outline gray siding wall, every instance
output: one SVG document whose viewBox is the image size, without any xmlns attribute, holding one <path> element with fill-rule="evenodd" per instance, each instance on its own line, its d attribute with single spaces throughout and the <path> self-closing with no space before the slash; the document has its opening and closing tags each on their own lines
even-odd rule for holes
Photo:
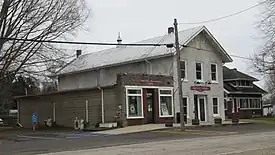
<svg viewBox="0 0 275 155">
<path fill-rule="evenodd" d="M 66 75 L 59 77 L 59 90 L 65 90 L 81 88 L 89 88 L 94 87 L 98 85 L 102 86 L 106 86 L 116 84 L 117 76 L 118 73 L 124 73 L 122 72 L 133 73 L 142 73 L 155 74 L 172 75 L 172 57 L 165 57 L 167 58 L 162 58 L 155 60 L 154 60 L 147 62 L 142 62 L 125 65 L 107 68 L 96 71 L 92 71 L 80 73 L 76 74 Z"/>
<path fill-rule="evenodd" d="M 118 91 L 115 91 L 111 89 L 105 89 L 103 95 L 104 93 L 104 115 L 105 123 L 115 122 L 116 121 L 115 117 L 118 111 L 118 105 L 124 105 L 125 103 L 126 102 L 121 102 L 117 96 L 122 92 Z"/>
<path fill-rule="evenodd" d="M 219 117 L 220 115 L 224 121 L 225 116 L 224 111 L 224 103 L 223 80 L 223 64 L 221 59 L 218 53 L 210 42 L 206 38 L 203 34 L 200 34 L 191 41 L 188 46 L 197 48 L 206 50 L 200 50 L 192 48 L 184 48 L 181 54 L 181 59 L 187 62 L 187 81 L 182 81 L 183 92 L 183 96 L 188 97 L 188 112 L 189 122 L 191 122 L 191 119 L 195 117 L 193 112 L 194 106 L 194 95 L 207 95 L 206 103 L 207 111 L 207 118 L 208 122 L 213 122 L 213 108 L 212 97 L 218 97 L 219 101 Z M 211 81 L 211 76 L 210 63 L 216 63 L 218 68 L 218 83 L 207 85 L 211 87 L 211 91 L 199 92 L 191 90 L 190 89 L 191 86 L 194 86 L 195 76 L 196 76 L 195 63 L 198 62 L 203 62 L 203 81 Z M 180 111 L 179 105 L 179 101 L 178 92 L 176 92 L 175 99 L 175 113 Z M 178 88 L 176 66 L 174 69 L 175 88 Z M 174 67 L 176 65 L 176 61 L 174 61 Z"/>
<path fill-rule="evenodd" d="M 100 92 L 98 91 L 89 91 L 87 92 L 79 92 L 71 93 L 64 95 L 59 95 L 55 97 L 57 99 L 53 100 L 50 100 L 56 103 L 56 122 L 57 124 L 62 126 L 73 127 L 73 124 L 76 117 L 81 118 L 85 120 L 86 118 L 86 100 L 88 100 L 88 108 L 89 124 L 90 122 L 92 126 L 101 120 L 101 103 Z"/>
<path fill-rule="evenodd" d="M 44 120 L 46 120 L 49 116 L 52 117 L 53 111 L 53 105 L 48 103 L 46 98 L 44 97 L 40 97 L 42 98 L 34 98 L 31 100 L 20 100 L 19 109 L 19 113 L 20 117 L 19 118 L 20 122 L 24 127 L 28 128 L 32 128 L 32 114 L 35 113 L 37 114 L 38 124 L 44 125 Z"/>
<path fill-rule="evenodd" d="M 63 94 L 43 96 L 38 97 L 34 98 L 21 98 L 19 106 L 20 123 L 27 128 L 32 128 L 31 117 L 33 112 L 37 112 L 39 124 L 43 126 L 45 120 L 49 117 L 54 117 L 54 108 L 53 103 L 55 103 L 55 109 L 56 121 L 57 125 L 68 127 L 74 127 L 74 121 L 76 117 L 86 119 L 86 100 L 88 100 L 88 111 L 89 125 L 93 126 L 102 121 L 102 116 L 101 91 L 97 90 L 90 90 L 92 91 L 78 92 L 72 92 Z M 111 88 L 104 89 L 104 105 L 105 109 L 104 114 L 105 118 L 105 122 L 114 122 L 115 120 L 116 109 L 118 104 L 126 103 L 120 100 L 115 96 L 120 93 L 115 87 Z"/>
</svg>

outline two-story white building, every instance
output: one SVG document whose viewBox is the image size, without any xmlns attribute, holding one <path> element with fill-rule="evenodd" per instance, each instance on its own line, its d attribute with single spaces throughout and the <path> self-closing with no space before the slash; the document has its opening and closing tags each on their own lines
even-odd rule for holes
<svg viewBox="0 0 275 155">
<path fill-rule="evenodd" d="M 177 78 L 175 48 L 168 48 L 164 46 L 151 47 L 147 46 L 142 47 L 122 46 L 79 56 L 70 64 L 58 72 L 59 91 L 63 91 L 83 88 L 102 87 L 116 84 L 117 80 L 117 74 L 122 73 L 135 73 L 172 76 L 174 79 L 174 85 L 173 94 L 167 94 L 173 96 L 173 101 L 167 101 L 169 105 L 163 107 L 168 109 L 169 113 L 169 117 L 174 117 L 176 122 L 179 122 L 179 114 L 180 110 Z M 232 60 L 225 50 L 213 36 L 205 26 L 201 26 L 178 32 L 181 48 L 181 72 L 182 78 L 183 98 L 186 123 L 191 123 L 193 118 L 199 119 L 201 123 L 213 123 L 216 115 L 224 120 L 225 116 L 224 111 L 223 67 L 224 63 L 232 62 Z M 144 43 L 165 44 L 174 43 L 174 32 L 173 28 L 169 28 L 166 35 L 144 40 L 136 43 Z M 142 89 L 138 86 L 131 86 L 132 89 Z M 161 102 L 166 102 L 160 98 L 159 103 L 161 109 Z M 140 100 L 138 104 L 145 104 Z M 121 43 L 120 38 L 117 42 Z M 139 116 L 145 117 L 143 114 Z M 141 113 L 145 112 L 142 109 Z M 128 110 L 127 114 L 131 112 Z M 125 103 L 129 104 L 130 101 Z"/>
</svg>

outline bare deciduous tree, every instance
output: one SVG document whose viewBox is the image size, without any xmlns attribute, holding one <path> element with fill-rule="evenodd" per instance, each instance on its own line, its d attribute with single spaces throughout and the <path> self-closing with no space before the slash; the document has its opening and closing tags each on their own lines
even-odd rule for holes
<svg viewBox="0 0 275 155">
<path fill-rule="evenodd" d="M 9 83 L 18 73 L 23 74 L 36 75 L 50 71 L 49 68 L 61 66 L 64 64 L 66 58 L 71 58 L 65 52 L 52 45 L 38 41 L 51 40 L 59 38 L 66 38 L 67 35 L 73 35 L 86 21 L 89 15 L 89 11 L 86 6 L 85 0 L 0 0 L 0 46 L 0 95 L 7 91 L 4 87 L 6 83 Z M 23 41 L 14 40 L 10 40 L 7 38 L 16 38 L 23 39 Z M 39 42 L 35 42 L 25 41 L 25 39 L 33 39 Z"/>
<path fill-rule="evenodd" d="M 265 82 L 266 88 L 269 93 L 271 98 L 274 98 L 275 94 L 275 0 L 263 0 L 261 5 L 263 9 L 261 13 L 261 19 L 260 19 L 258 27 L 262 35 L 263 43 L 260 51 L 259 51 L 254 55 L 253 64 L 253 65 L 257 72 L 262 73 L 266 78 L 265 77 Z"/>
<path fill-rule="evenodd" d="M 264 74 L 273 74 L 275 69 L 275 19 L 275 0 L 266 0 L 263 2 L 261 2 L 264 9 L 263 9 L 262 13 L 262 17 L 259 23 L 258 27 L 262 33 L 263 35 L 263 39 L 264 43 L 261 49 L 261 51 L 259 51 L 255 54 L 253 64 L 257 71 Z"/>
</svg>

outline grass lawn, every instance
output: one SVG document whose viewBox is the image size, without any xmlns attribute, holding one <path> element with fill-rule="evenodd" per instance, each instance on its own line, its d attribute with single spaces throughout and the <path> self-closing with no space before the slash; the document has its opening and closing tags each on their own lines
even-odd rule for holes
<svg viewBox="0 0 275 155">
<path fill-rule="evenodd" d="M 264 118 L 259 118 L 245 119 L 241 119 L 242 122 L 259 123 L 264 124 L 275 124 L 275 117 L 268 118 L 266 117 L 262 117 Z"/>
</svg>

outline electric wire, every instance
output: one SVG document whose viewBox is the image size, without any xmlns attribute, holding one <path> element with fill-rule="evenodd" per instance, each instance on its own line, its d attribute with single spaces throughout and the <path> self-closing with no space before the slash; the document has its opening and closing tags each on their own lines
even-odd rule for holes
<svg viewBox="0 0 275 155">
<path fill-rule="evenodd" d="M 214 18 L 212 19 L 199 22 L 192 22 L 186 23 L 182 22 L 178 24 L 184 25 L 188 25 L 201 24 L 213 22 L 225 19 L 231 17 L 241 14 L 257 7 L 267 2 L 269 0 L 265 0 L 267 1 L 264 1 L 260 3 L 257 4 L 245 9 L 231 14 L 224 16 L 216 18 Z"/>
<path fill-rule="evenodd" d="M 165 46 L 170 47 L 174 45 L 172 44 L 164 44 L 142 43 L 130 43 L 126 44 L 120 43 L 122 44 L 114 43 L 98 42 L 82 42 L 66 41 L 50 40 L 44 40 L 28 39 L 12 38 L 5 37 L 1 37 L 0 40 L 8 40 L 19 41 L 34 42 L 45 43 L 62 44 L 68 44 L 85 45 L 116 45 L 133 46 Z"/>
</svg>

